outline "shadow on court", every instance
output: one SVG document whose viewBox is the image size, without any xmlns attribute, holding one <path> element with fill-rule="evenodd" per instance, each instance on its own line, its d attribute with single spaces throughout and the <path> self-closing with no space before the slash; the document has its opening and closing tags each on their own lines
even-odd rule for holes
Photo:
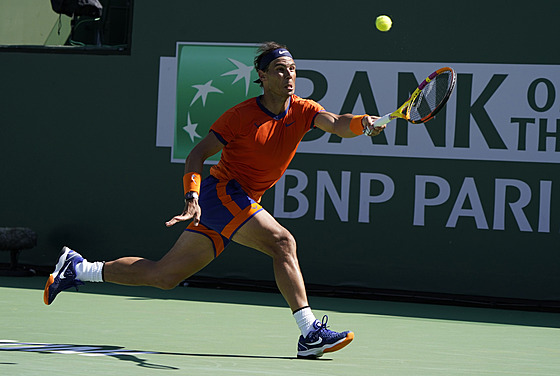
<svg viewBox="0 0 560 376">
<path fill-rule="evenodd" d="M 147 361 L 141 355 L 158 355 L 178 357 L 221 358 L 246 359 L 301 360 L 296 357 L 265 356 L 255 355 L 210 354 L 169 352 L 137 350 L 127 349 L 121 346 L 105 345 L 63 344 L 53 344 L 22 342 L 0 340 L 0 353 L 5 352 L 18 352 L 59 355 L 79 355 L 91 357 L 108 357 L 135 364 L 140 367 L 153 369 L 166 370 L 179 370 L 179 368 Z M 331 359 L 317 359 L 314 361 L 331 361 Z M 0 363 L 8 365 L 16 365 L 16 363 Z"/>
<path fill-rule="evenodd" d="M 404 317 L 447 320 L 541 327 L 560 328 L 560 313 L 526 311 L 522 310 L 485 308 L 432 304 L 428 304 L 362 299 L 349 299 L 319 296 L 314 296 L 310 293 L 310 303 L 315 312 L 325 311 Z M 175 300 L 184 300 L 205 302 L 263 306 L 287 308 L 285 301 L 278 292 L 269 292 L 242 291 L 225 289 L 211 289 L 187 286 L 179 286 L 172 290 L 164 291 L 149 287 L 133 287 L 102 283 L 88 283 L 80 288 L 79 292 L 109 295 L 126 296 L 133 300 L 142 299 Z M 42 277 L 16 278 L 0 277 L 0 287 L 8 287 L 30 289 L 43 289 L 46 278 Z"/>
</svg>

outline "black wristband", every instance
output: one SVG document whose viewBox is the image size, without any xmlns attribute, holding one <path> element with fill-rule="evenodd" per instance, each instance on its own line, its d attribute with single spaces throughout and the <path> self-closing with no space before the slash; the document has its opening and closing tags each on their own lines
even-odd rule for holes
<svg viewBox="0 0 560 376">
<path fill-rule="evenodd" d="M 192 191 L 185 193 L 185 200 L 191 200 L 196 198 L 197 200 L 198 198 L 198 193 L 193 191 Z"/>
</svg>

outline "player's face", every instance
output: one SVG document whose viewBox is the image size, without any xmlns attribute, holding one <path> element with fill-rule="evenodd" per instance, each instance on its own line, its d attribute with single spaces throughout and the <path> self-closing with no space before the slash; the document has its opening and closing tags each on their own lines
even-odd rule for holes
<svg viewBox="0 0 560 376">
<path fill-rule="evenodd" d="M 264 89 L 274 94 L 282 96 L 289 96 L 295 93 L 296 68 L 294 60 L 288 57 L 280 57 L 271 62 L 261 78 Z"/>
</svg>

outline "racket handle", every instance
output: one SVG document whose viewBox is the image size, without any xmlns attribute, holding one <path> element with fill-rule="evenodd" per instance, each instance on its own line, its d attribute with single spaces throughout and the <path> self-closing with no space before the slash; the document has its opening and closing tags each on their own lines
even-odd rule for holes
<svg viewBox="0 0 560 376">
<path fill-rule="evenodd" d="M 373 126 L 375 127 L 379 127 L 388 123 L 392 120 L 391 116 L 390 115 L 392 114 L 388 114 L 374 121 Z"/>
<path fill-rule="evenodd" d="M 374 121 L 373 126 L 374 127 L 369 127 L 369 126 L 364 130 L 364 134 L 367 136 L 371 136 L 374 132 L 374 128 L 380 127 L 386 124 L 392 120 L 391 115 L 392 114 L 388 114 Z"/>
</svg>

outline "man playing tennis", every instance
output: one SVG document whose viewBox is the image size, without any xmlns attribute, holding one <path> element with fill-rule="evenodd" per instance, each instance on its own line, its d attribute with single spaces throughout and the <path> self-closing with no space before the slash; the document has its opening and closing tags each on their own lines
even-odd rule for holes
<svg viewBox="0 0 560 376">
<path fill-rule="evenodd" d="M 186 159 L 184 180 L 185 194 L 185 206 L 183 212 L 165 223 L 168 227 L 180 222 L 192 220 L 170 251 L 158 261 L 135 257 L 126 257 L 106 262 L 89 262 L 76 252 L 64 246 L 54 271 L 47 282 L 44 293 L 44 302 L 50 305 L 60 291 L 88 282 L 109 282 L 126 285 L 154 286 L 163 289 L 171 289 L 209 264 L 232 241 L 263 252 L 271 257 L 277 286 L 291 309 L 301 332 L 298 343 L 298 357 L 321 357 L 323 353 L 339 350 L 351 342 L 355 334 L 348 331 L 339 333 L 327 329 L 327 316 L 318 322 L 309 306 L 304 282 L 297 258 L 295 240 L 289 231 L 279 224 L 259 203 L 264 192 L 278 181 L 290 163 L 303 136 L 314 127 L 347 138 L 362 135 L 365 128 L 377 136 L 385 126 L 373 129 L 374 116 L 337 115 L 326 111 L 316 102 L 295 96 L 296 65 L 286 46 L 268 41 L 260 47 L 255 65 L 263 91 L 261 96 L 244 101 L 224 113 L 212 126 L 208 135 L 197 144 Z M 220 162 L 210 168 L 210 175 L 201 181 L 204 160 L 222 150 Z"/>
</svg>

